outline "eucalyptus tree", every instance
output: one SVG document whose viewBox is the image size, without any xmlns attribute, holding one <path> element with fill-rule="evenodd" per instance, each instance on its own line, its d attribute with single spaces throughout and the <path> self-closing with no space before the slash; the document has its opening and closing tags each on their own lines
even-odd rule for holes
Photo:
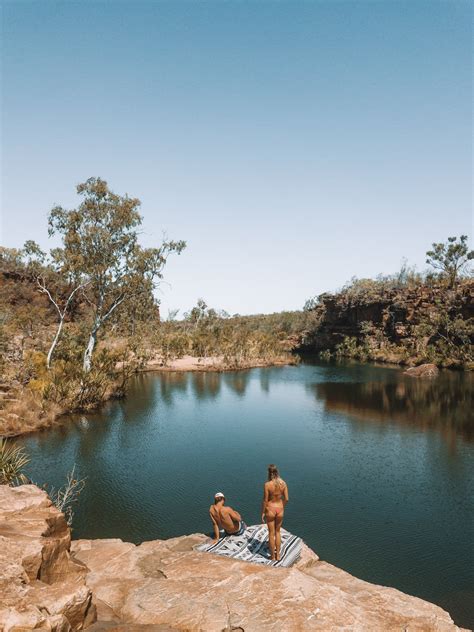
<svg viewBox="0 0 474 632">
<path fill-rule="evenodd" d="M 432 243 L 432 250 L 426 252 L 427 257 L 426 262 L 433 267 L 442 271 L 448 279 L 450 287 L 454 287 L 458 278 L 459 274 L 465 270 L 469 262 L 474 259 L 474 250 L 469 250 L 467 235 L 461 235 L 458 241 L 458 237 L 449 237 L 446 243 Z"/>
<path fill-rule="evenodd" d="M 185 241 L 164 241 L 156 248 L 142 248 L 138 242 L 139 230 L 142 220 L 139 210 L 141 204 L 139 199 L 115 194 L 108 187 L 107 182 L 99 178 L 91 178 L 76 187 L 82 200 L 76 209 L 68 210 L 60 206 L 53 207 L 49 216 L 49 236 L 60 235 L 63 246 L 54 250 L 55 261 L 67 272 L 74 274 L 83 283 L 82 294 L 92 311 L 87 344 L 83 358 L 83 370 L 89 373 L 98 334 L 116 310 L 126 302 L 136 301 L 154 288 L 161 278 L 168 255 L 174 252 L 179 254 L 185 247 Z"/>
<path fill-rule="evenodd" d="M 27 269 L 36 279 L 38 290 L 47 296 L 58 316 L 58 324 L 54 337 L 47 354 L 46 364 L 49 370 L 51 366 L 53 353 L 59 341 L 65 320 L 75 295 L 89 284 L 87 280 L 83 281 L 72 269 L 63 269 L 61 259 L 57 257 L 57 251 L 53 250 L 49 256 L 32 240 L 27 240 L 21 252 L 22 256 L 26 259 Z M 61 300 L 61 292 L 58 288 L 54 289 L 58 277 L 62 279 L 67 288 L 65 300 Z M 34 317 L 34 310 L 31 315 Z"/>
</svg>

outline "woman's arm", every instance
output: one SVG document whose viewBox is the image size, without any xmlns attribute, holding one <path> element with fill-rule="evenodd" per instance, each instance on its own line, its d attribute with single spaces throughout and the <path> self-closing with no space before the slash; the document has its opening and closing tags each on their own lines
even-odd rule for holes
<svg viewBox="0 0 474 632">
<path fill-rule="evenodd" d="M 283 501 L 285 507 L 289 499 L 288 487 L 285 482 L 284 490 L 284 494 Z"/>
<path fill-rule="evenodd" d="M 266 505 L 268 501 L 268 488 L 266 484 L 264 484 L 264 492 L 262 502 L 262 506 L 261 510 L 262 514 L 262 522 L 265 522 L 265 513 Z"/>
</svg>

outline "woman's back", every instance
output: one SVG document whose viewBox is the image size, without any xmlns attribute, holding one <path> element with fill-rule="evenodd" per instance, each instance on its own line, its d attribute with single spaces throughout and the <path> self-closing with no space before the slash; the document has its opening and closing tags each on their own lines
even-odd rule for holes
<svg viewBox="0 0 474 632">
<path fill-rule="evenodd" d="M 265 483 L 265 487 L 267 488 L 268 499 L 267 502 L 274 504 L 283 504 L 285 496 L 286 483 L 280 478 L 275 478 Z"/>
<path fill-rule="evenodd" d="M 288 501 L 288 489 L 286 484 L 280 476 L 276 465 L 272 464 L 268 466 L 268 479 L 264 486 L 264 496 L 262 504 L 262 521 L 266 521 L 268 527 L 269 549 L 271 559 L 278 561 L 280 558 L 281 536 L 281 527 L 285 510 L 285 506 Z"/>
</svg>

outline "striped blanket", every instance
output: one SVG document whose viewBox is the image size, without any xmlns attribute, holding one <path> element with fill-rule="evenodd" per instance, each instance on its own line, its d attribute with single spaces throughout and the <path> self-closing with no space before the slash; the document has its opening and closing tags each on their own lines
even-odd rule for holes
<svg viewBox="0 0 474 632">
<path fill-rule="evenodd" d="M 288 567 L 293 565 L 301 555 L 302 539 L 281 528 L 281 546 L 280 555 L 281 559 L 277 562 L 271 560 L 268 545 L 268 530 L 266 526 L 261 524 L 247 527 L 245 531 L 239 536 L 234 535 L 222 537 L 216 544 L 209 542 L 195 546 L 195 550 L 203 552 L 211 553 L 254 563 L 282 567 Z"/>
</svg>

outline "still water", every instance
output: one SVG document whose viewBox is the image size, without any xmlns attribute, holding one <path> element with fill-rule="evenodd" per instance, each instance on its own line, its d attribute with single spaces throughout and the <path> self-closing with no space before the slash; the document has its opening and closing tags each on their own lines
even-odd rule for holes
<svg viewBox="0 0 474 632">
<path fill-rule="evenodd" d="M 250 525 L 260 521 L 260 504 L 267 463 L 276 462 L 289 486 L 290 498 L 283 526 L 302 537 L 323 559 L 371 582 L 392 586 L 436 603 L 448 610 L 458 624 L 474 627 L 474 424 L 473 417 L 474 375 L 446 371 L 433 380 L 408 378 L 399 369 L 366 365 L 304 362 L 297 366 L 224 373 L 179 373 L 145 374 L 135 378 L 127 400 L 111 402 L 100 413 L 72 418 L 63 428 L 28 437 L 24 441 L 32 459 L 28 473 L 36 483 L 60 486 L 73 465 L 88 482 L 75 511 L 74 538 L 118 537 L 133 542 L 210 530 L 207 511 L 215 491 L 222 491 Z"/>
</svg>

